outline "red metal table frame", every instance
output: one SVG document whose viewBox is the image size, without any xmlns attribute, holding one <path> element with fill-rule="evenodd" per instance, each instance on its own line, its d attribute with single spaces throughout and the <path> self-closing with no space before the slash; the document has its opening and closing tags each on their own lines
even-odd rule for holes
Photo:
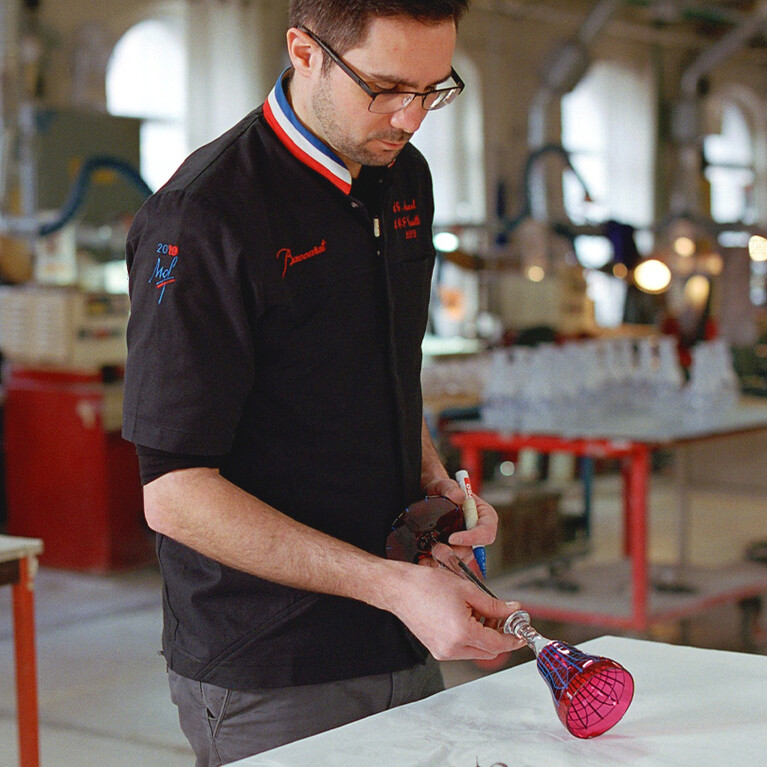
<svg viewBox="0 0 767 767">
<path fill-rule="evenodd" d="M 470 474 L 474 491 L 481 495 L 482 455 L 484 451 L 511 452 L 523 449 L 532 449 L 544 453 L 563 452 L 582 457 L 621 459 L 624 484 L 623 500 L 624 522 L 624 551 L 631 561 L 632 601 L 631 617 L 627 620 L 609 614 L 589 616 L 596 623 L 644 630 L 648 625 L 647 506 L 648 485 L 651 447 L 644 443 L 622 440 L 581 438 L 570 439 L 557 436 L 521 434 L 505 434 L 487 431 L 467 431 L 451 434 L 449 439 L 461 452 L 461 464 Z M 565 610 L 539 611 L 540 616 L 558 620 L 583 621 L 583 613 Z"/>
<path fill-rule="evenodd" d="M 717 592 L 703 594 L 662 610 L 651 610 L 648 595 L 650 591 L 650 569 L 648 563 L 648 502 L 651 452 L 659 447 L 680 448 L 690 442 L 752 430 L 736 428 L 731 431 L 671 440 L 667 443 L 618 438 L 571 438 L 555 435 L 520 434 L 478 430 L 452 432 L 448 434 L 449 441 L 461 451 L 461 466 L 469 471 L 475 491 L 481 494 L 482 456 L 485 451 L 511 453 L 523 449 L 531 449 L 544 453 L 563 452 L 578 456 L 620 460 L 623 479 L 623 554 L 629 559 L 631 596 L 629 612 L 618 614 L 592 609 L 579 609 L 575 606 L 547 604 L 543 599 L 541 605 L 530 604 L 537 617 L 553 620 L 590 624 L 645 632 L 653 621 L 683 618 L 714 606 L 744 599 L 767 591 L 767 573 Z M 753 428 L 766 428 L 764 423 Z"/>
<path fill-rule="evenodd" d="M 17 704 L 20 767 L 39 767 L 39 736 L 33 583 L 37 564 L 36 557 L 43 549 L 42 540 L 23 538 L 0 535 L 0 585 L 11 585 L 12 591 Z"/>
</svg>

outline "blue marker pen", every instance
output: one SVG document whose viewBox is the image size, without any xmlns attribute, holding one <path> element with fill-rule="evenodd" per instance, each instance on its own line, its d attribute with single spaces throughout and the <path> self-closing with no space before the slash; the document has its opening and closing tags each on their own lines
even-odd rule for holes
<svg viewBox="0 0 767 767">
<path fill-rule="evenodd" d="M 468 472 L 464 470 L 461 470 L 456 473 L 456 480 L 465 494 L 465 499 L 462 506 L 466 528 L 467 530 L 475 527 L 478 521 L 478 515 L 476 505 L 470 484 Z M 483 545 L 474 545 L 473 548 L 475 558 L 484 577 L 486 577 L 486 553 Z"/>
</svg>

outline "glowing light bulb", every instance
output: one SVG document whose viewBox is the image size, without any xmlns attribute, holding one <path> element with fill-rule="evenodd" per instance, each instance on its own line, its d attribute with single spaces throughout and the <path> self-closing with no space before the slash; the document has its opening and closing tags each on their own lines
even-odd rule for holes
<svg viewBox="0 0 767 767">
<path fill-rule="evenodd" d="M 433 236 L 433 242 L 436 249 L 442 252 L 447 253 L 455 252 L 459 248 L 460 242 L 458 236 L 450 232 L 439 232 Z"/>
<path fill-rule="evenodd" d="M 749 256 L 754 261 L 767 261 L 767 238 L 757 235 L 753 235 L 749 240 L 748 244 Z"/>
<path fill-rule="evenodd" d="M 703 275 L 698 274 L 690 277 L 685 284 L 683 291 L 686 303 L 700 310 L 704 308 L 709 297 L 711 286 L 710 281 Z"/>
<path fill-rule="evenodd" d="M 705 267 L 708 272 L 713 275 L 720 275 L 723 270 L 723 260 L 720 254 L 714 253 L 710 253 L 704 262 Z"/>
<path fill-rule="evenodd" d="M 686 257 L 691 257 L 695 252 L 696 248 L 694 240 L 692 238 L 685 236 L 680 236 L 675 239 L 673 245 L 674 250 L 679 256 Z"/>
<path fill-rule="evenodd" d="M 646 293 L 661 293 L 667 289 L 671 280 L 671 273 L 669 268 L 662 262 L 656 259 L 649 259 L 638 264 L 634 271 L 634 280 L 637 286 Z"/>
</svg>

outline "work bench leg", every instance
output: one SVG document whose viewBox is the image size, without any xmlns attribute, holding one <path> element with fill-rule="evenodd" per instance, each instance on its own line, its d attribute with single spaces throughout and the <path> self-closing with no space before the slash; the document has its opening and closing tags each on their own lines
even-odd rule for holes
<svg viewBox="0 0 767 767">
<path fill-rule="evenodd" d="M 632 477 L 631 479 L 633 456 L 628 456 L 621 460 L 622 487 L 623 493 L 623 555 L 630 558 L 631 547 L 630 538 L 631 533 L 629 521 L 631 516 L 631 495 Z"/>
<path fill-rule="evenodd" d="M 19 581 L 12 586 L 14 622 L 14 634 L 16 673 L 17 707 L 20 763 L 21 767 L 39 767 L 39 736 L 34 617 L 34 606 L 32 564 L 31 558 L 25 557 L 19 561 L 20 568 Z"/>
<path fill-rule="evenodd" d="M 631 567 L 633 628 L 644 632 L 648 627 L 648 587 L 647 532 L 649 475 L 650 466 L 649 449 L 644 446 L 637 446 L 629 458 L 624 476 L 625 486 L 626 517 L 625 521 L 626 541 Z"/>
</svg>

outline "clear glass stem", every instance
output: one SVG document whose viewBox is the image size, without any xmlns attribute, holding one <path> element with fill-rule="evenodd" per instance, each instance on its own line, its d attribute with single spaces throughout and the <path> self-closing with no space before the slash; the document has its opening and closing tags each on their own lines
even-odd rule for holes
<svg viewBox="0 0 767 767">
<path fill-rule="evenodd" d="M 518 610 L 510 615 L 506 620 L 503 626 L 503 633 L 510 634 L 526 641 L 528 645 L 534 652 L 537 657 L 541 650 L 552 641 L 543 636 L 531 626 L 529 614 L 522 610 Z"/>
</svg>

